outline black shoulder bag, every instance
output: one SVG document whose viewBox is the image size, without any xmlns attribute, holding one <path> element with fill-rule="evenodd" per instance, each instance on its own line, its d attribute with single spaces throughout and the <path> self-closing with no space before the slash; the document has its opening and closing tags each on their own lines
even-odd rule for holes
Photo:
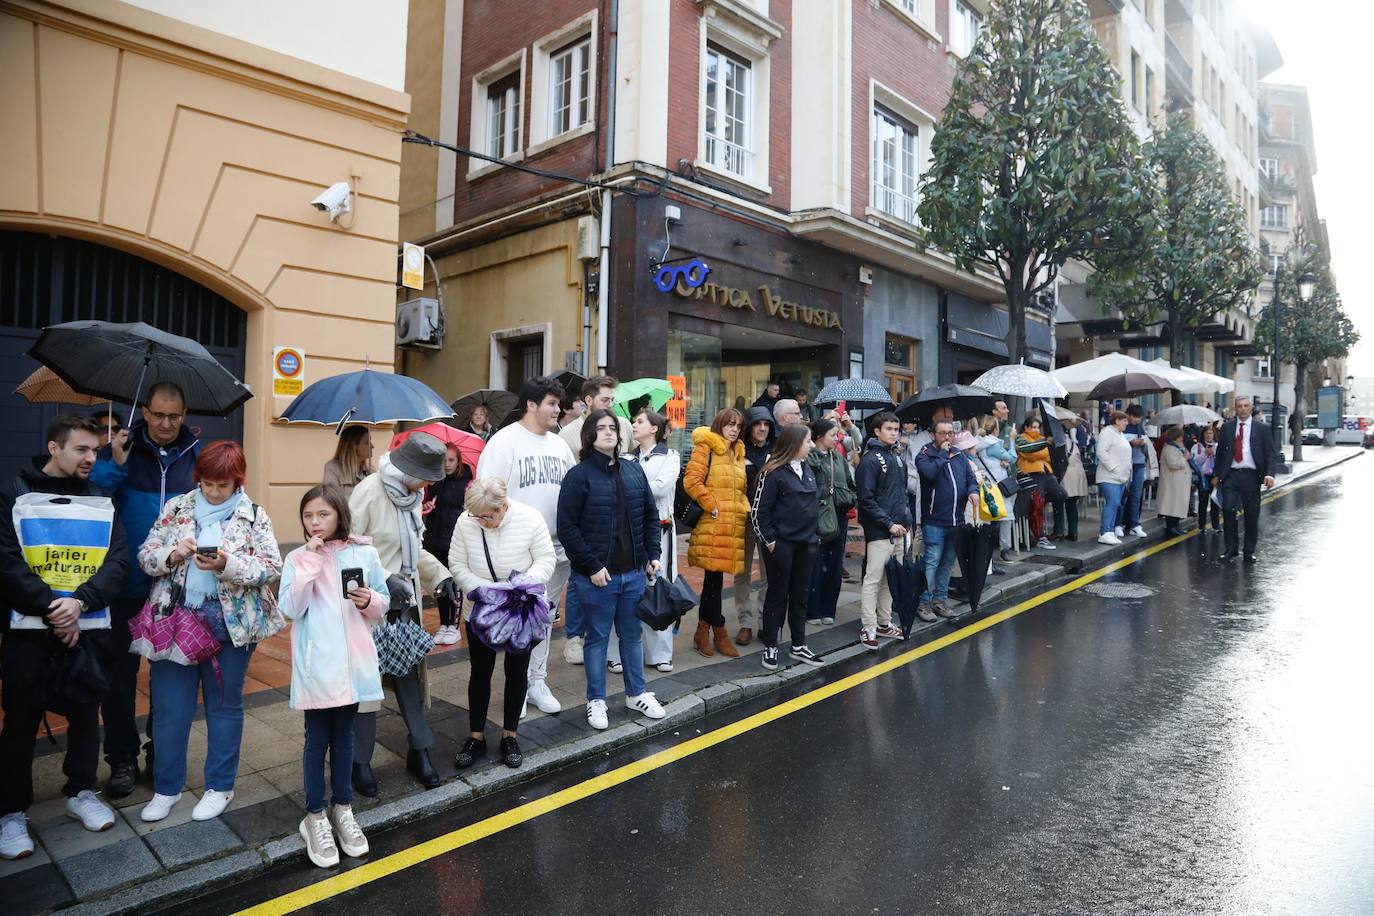
<svg viewBox="0 0 1374 916">
<path fill-rule="evenodd" d="M 704 514 L 704 508 L 686 492 L 680 475 L 679 480 L 679 486 L 682 490 L 684 498 L 681 504 L 682 508 L 677 514 L 677 520 L 680 525 L 689 531 L 694 529 Z M 707 485 L 714 454 L 708 445 L 708 463 L 706 471 L 703 477 L 703 486 Z"/>
</svg>

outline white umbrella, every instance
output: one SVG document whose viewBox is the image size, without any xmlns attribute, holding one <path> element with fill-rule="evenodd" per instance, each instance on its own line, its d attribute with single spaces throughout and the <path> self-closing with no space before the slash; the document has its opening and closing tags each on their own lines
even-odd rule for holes
<svg viewBox="0 0 1374 916">
<path fill-rule="evenodd" d="M 994 367 L 981 375 L 972 384 L 987 391 L 1010 396 L 1034 398 L 1065 398 L 1069 392 L 1050 373 L 1035 367 L 1022 364 L 1013 364 Z"/>
<path fill-rule="evenodd" d="M 1154 416 L 1154 423 L 1158 426 L 1206 425 L 1215 422 L 1220 422 L 1223 418 L 1216 412 L 1208 408 L 1196 405 L 1182 404 L 1162 409 Z"/>
<path fill-rule="evenodd" d="M 1198 379 L 1199 386 L 1193 389 L 1179 389 L 1185 393 L 1199 393 L 1206 392 L 1229 393 L 1235 390 L 1235 381 L 1187 366 L 1172 370 Z M 1155 363 L 1168 367 L 1168 361 L 1162 357 L 1155 360 Z"/>
<path fill-rule="evenodd" d="M 1057 369 L 1050 373 L 1071 394 L 1088 394 L 1099 384 L 1109 378 L 1130 372 L 1143 373 L 1163 378 L 1172 386 L 1186 392 L 1198 385 L 1198 380 L 1167 366 L 1141 360 L 1116 351 L 1094 359 Z"/>
</svg>

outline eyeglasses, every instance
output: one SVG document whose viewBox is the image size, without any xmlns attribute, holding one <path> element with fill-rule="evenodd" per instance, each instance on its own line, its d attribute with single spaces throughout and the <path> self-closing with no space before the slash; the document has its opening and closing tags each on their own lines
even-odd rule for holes
<svg viewBox="0 0 1374 916">
<path fill-rule="evenodd" d="M 158 423 L 165 424 L 179 422 L 184 418 L 185 413 L 177 413 L 173 414 L 149 411 L 147 411 L 149 416 Z"/>
<path fill-rule="evenodd" d="M 477 520 L 485 522 L 493 522 L 503 515 L 508 506 L 503 505 L 491 513 L 483 514 L 477 514 L 474 516 Z"/>
</svg>

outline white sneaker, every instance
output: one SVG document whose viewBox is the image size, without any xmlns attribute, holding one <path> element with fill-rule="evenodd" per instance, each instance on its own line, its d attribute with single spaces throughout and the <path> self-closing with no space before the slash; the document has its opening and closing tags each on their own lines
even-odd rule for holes
<svg viewBox="0 0 1374 916">
<path fill-rule="evenodd" d="M 18 859 L 27 857 L 33 853 L 34 846 L 27 829 L 27 818 L 25 812 L 16 812 L 0 817 L 0 859 Z"/>
<path fill-rule="evenodd" d="M 527 690 L 527 701 L 532 701 L 541 712 L 548 714 L 555 714 L 561 711 L 561 704 L 554 696 L 543 679 L 529 682 Z"/>
<path fill-rule="evenodd" d="M 217 790 L 207 789 L 194 808 L 192 815 L 193 821 L 204 821 L 213 819 L 222 814 L 234 797 L 233 791 L 224 792 Z"/>
<path fill-rule="evenodd" d="M 457 645 L 460 640 L 460 634 L 457 625 L 441 625 L 435 635 L 435 645 L 446 646 Z"/>
<path fill-rule="evenodd" d="M 589 725 L 593 728 L 599 730 L 604 730 L 608 728 L 609 724 L 607 712 L 607 706 L 604 700 L 596 699 L 588 701 L 586 712 Z"/>
<path fill-rule="evenodd" d="M 570 637 L 566 639 L 563 651 L 564 661 L 571 665 L 584 665 L 583 657 L 584 639 L 581 637 Z"/>
<path fill-rule="evenodd" d="M 328 810 L 329 819 L 337 836 L 337 845 L 344 855 L 356 858 L 369 854 L 368 841 L 354 818 L 351 806 L 341 805 L 333 805 Z"/>
<path fill-rule="evenodd" d="M 300 824 L 299 831 L 306 843 L 307 855 L 316 866 L 324 868 L 337 866 L 339 862 L 338 848 L 335 843 L 330 822 L 323 811 L 318 814 L 307 814 Z"/>
<path fill-rule="evenodd" d="M 140 815 L 142 821 L 148 823 L 158 822 L 166 818 L 181 797 L 181 792 L 173 795 L 154 794 L 151 800 L 144 805 Z"/>
<path fill-rule="evenodd" d="M 1118 538 L 1124 537 L 1124 528 L 1121 526 L 1115 526 L 1113 534 Z"/>
<path fill-rule="evenodd" d="M 656 663 L 654 666 L 660 673 L 671 673 L 674 669 L 674 664 L 670 661 L 666 661 L 664 662 Z"/>
<path fill-rule="evenodd" d="M 619 674 L 623 672 L 623 663 L 618 661 L 612 661 L 608 660 L 608 670 L 612 673 Z"/>
<path fill-rule="evenodd" d="M 1057 549 L 1056 545 L 1047 538 L 1045 537 L 1041 537 L 1037 544 L 1038 549 L 1053 550 Z"/>
<path fill-rule="evenodd" d="M 1098 543 L 1106 545 L 1118 546 L 1123 542 L 1112 532 L 1108 532 L 1099 536 Z"/>
<path fill-rule="evenodd" d="M 665 717 L 666 712 L 651 691 L 632 697 L 626 697 L 625 704 L 628 709 L 642 714 L 651 719 L 659 719 Z"/>
<path fill-rule="evenodd" d="M 1143 526 L 1138 525 L 1131 529 L 1130 534 L 1136 537 L 1142 538 L 1147 537 L 1147 533 L 1143 527 Z"/>
<path fill-rule="evenodd" d="M 86 829 L 93 832 L 101 832 L 114 826 L 114 815 L 112 810 L 97 798 L 96 794 L 90 790 L 82 790 L 78 795 L 67 799 L 66 808 L 68 817 L 80 820 Z"/>
</svg>

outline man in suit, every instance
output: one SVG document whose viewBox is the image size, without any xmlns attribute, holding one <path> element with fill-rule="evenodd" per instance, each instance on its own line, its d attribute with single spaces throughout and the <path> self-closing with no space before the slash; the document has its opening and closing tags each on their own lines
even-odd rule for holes
<svg viewBox="0 0 1374 916">
<path fill-rule="evenodd" d="M 1272 430 L 1253 416 L 1253 405 L 1249 396 L 1241 395 L 1235 399 L 1235 417 L 1225 422 L 1218 437 L 1215 470 L 1223 508 L 1225 552 L 1222 560 L 1234 560 L 1239 553 L 1236 513 L 1238 509 L 1244 510 L 1244 563 L 1254 563 L 1257 544 L 1261 486 L 1267 490 L 1274 485 L 1274 471 L 1278 462 L 1277 443 Z"/>
</svg>

